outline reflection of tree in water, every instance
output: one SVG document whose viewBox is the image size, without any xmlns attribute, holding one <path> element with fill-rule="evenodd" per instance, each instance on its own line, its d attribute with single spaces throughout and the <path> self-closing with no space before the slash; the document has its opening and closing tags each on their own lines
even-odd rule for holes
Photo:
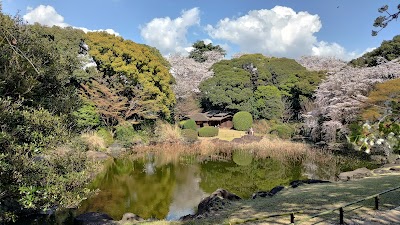
<svg viewBox="0 0 400 225">
<path fill-rule="evenodd" d="M 201 164 L 201 181 L 200 185 L 203 190 L 208 193 L 211 193 L 219 188 L 223 188 L 245 198 L 250 197 L 252 193 L 262 190 L 266 190 L 267 191 L 278 185 L 287 185 L 290 181 L 302 179 L 302 169 L 300 161 L 297 163 L 293 162 L 289 164 L 284 164 L 280 161 L 269 158 L 270 159 L 254 159 L 251 164 L 243 166 L 238 165 L 234 162 L 225 162 L 209 161 Z"/>
<path fill-rule="evenodd" d="M 206 194 L 201 190 L 199 185 L 200 179 L 200 167 L 196 164 L 191 165 L 183 166 L 178 166 L 176 170 L 176 184 L 173 197 L 173 200 L 170 206 L 170 210 L 166 220 L 176 220 L 183 216 L 194 213 L 197 206 L 203 197 L 206 197 Z"/>
<path fill-rule="evenodd" d="M 100 193 L 89 200 L 84 202 L 79 211 L 83 212 L 96 211 L 105 212 L 115 219 L 119 220 L 125 212 L 132 212 L 144 218 L 154 218 L 163 219 L 167 216 L 172 199 L 173 192 L 175 187 L 176 180 L 175 173 L 175 166 L 171 165 L 166 165 L 161 167 L 157 167 L 150 173 L 146 173 L 146 169 L 153 167 L 142 161 L 118 160 L 111 164 L 105 173 L 100 175 L 94 182 L 93 186 L 100 189 Z"/>
</svg>

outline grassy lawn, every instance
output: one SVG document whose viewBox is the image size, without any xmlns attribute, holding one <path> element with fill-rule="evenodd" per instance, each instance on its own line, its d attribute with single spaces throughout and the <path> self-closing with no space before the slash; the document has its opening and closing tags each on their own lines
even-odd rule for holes
<svg viewBox="0 0 400 225">
<path fill-rule="evenodd" d="M 236 138 L 239 138 L 245 135 L 245 131 L 239 131 L 228 129 L 219 128 L 219 133 L 217 137 L 207 138 L 203 137 L 199 138 L 202 140 L 213 139 L 217 138 L 222 140 L 231 141 Z"/>
</svg>

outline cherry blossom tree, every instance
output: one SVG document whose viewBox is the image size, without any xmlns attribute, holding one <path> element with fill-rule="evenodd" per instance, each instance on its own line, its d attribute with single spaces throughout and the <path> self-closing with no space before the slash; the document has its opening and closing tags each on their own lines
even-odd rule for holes
<svg viewBox="0 0 400 225">
<path fill-rule="evenodd" d="M 305 125 L 309 133 L 313 140 L 322 140 L 328 142 L 335 142 L 339 136 L 343 137 L 349 134 L 349 130 L 348 125 L 356 120 L 360 111 L 365 105 L 368 94 L 373 88 L 375 84 L 383 82 L 392 79 L 400 78 L 400 67 L 399 60 L 393 60 L 388 62 L 384 62 L 374 67 L 370 67 L 358 68 L 350 66 L 346 66 L 327 77 L 325 81 L 320 84 L 315 94 L 315 108 L 311 111 L 303 115 L 305 119 Z"/>
<path fill-rule="evenodd" d="M 296 60 L 299 64 L 312 71 L 326 71 L 330 73 L 331 72 L 337 72 L 347 65 L 347 62 L 341 60 L 334 57 L 330 57 L 312 56 L 302 56 L 301 58 Z"/>
<path fill-rule="evenodd" d="M 184 98 L 196 93 L 200 92 L 199 88 L 199 84 L 203 81 L 213 76 L 213 71 L 210 69 L 213 64 L 223 59 L 224 55 L 218 51 L 209 51 L 202 53 L 206 56 L 207 60 L 203 62 L 198 62 L 191 58 L 177 54 L 177 55 L 168 56 L 168 60 L 171 65 L 171 74 L 175 77 L 176 83 L 173 88 L 177 98 Z"/>
</svg>

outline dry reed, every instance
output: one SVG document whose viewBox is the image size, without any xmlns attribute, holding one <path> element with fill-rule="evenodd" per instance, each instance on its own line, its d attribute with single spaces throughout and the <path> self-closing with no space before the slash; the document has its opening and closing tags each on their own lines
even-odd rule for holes
<svg viewBox="0 0 400 225">
<path fill-rule="evenodd" d="M 134 154 L 146 153 L 150 152 L 159 158 L 159 163 L 164 164 L 180 161 L 187 158 L 187 156 L 195 157 L 198 161 L 218 159 L 222 159 L 229 160 L 234 152 L 239 150 L 242 151 L 251 152 L 257 158 L 274 158 L 284 163 L 302 161 L 316 164 L 315 161 L 328 160 L 326 163 L 333 160 L 329 157 L 325 156 L 326 153 L 322 153 L 318 150 L 312 149 L 308 144 L 293 142 L 276 138 L 272 139 L 266 138 L 264 137 L 261 141 L 248 143 L 239 143 L 216 141 L 208 140 L 204 140 L 191 144 L 180 142 L 171 142 L 161 143 L 154 145 L 138 147 L 133 149 Z"/>
<path fill-rule="evenodd" d="M 101 150 L 106 148 L 107 147 L 105 142 L 103 138 L 94 131 L 89 131 L 82 134 L 81 137 L 87 145 L 90 151 L 91 150 Z"/>
<path fill-rule="evenodd" d="M 157 142 L 168 142 L 172 143 L 174 142 L 178 142 L 182 141 L 181 131 L 177 123 L 172 125 L 166 122 L 162 121 L 157 121 L 155 131 L 155 135 L 157 139 Z"/>
</svg>

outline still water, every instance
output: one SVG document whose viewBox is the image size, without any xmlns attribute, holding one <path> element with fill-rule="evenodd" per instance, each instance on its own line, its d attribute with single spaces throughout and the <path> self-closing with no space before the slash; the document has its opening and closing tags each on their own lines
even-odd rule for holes
<svg viewBox="0 0 400 225">
<path fill-rule="evenodd" d="M 254 192 L 262 190 L 269 190 L 278 185 L 287 185 L 294 180 L 305 179 L 304 173 L 306 169 L 301 162 L 284 163 L 270 158 L 264 159 L 253 158 L 252 154 L 244 152 L 235 152 L 229 157 L 223 156 L 213 160 L 207 159 L 197 160 L 193 157 L 182 157 L 176 162 L 169 162 L 153 155 L 148 155 L 135 160 L 127 158 L 113 160 L 108 163 L 104 172 L 98 175 L 91 185 L 91 189 L 99 189 L 98 194 L 83 202 L 78 209 L 58 212 L 51 217 L 22 220 L 16 224 L 43 225 L 73 224 L 73 217 L 86 212 L 103 212 L 109 215 L 115 220 L 120 220 L 125 212 L 130 212 L 146 219 L 150 218 L 172 220 L 176 220 L 185 215 L 195 213 L 198 203 L 204 198 L 219 188 L 223 188 L 238 195 L 243 198 L 249 198 Z"/>
<path fill-rule="evenodd" d="M 284 185 L 293 180 L 302 179 L 302 168 L 299 162 L 285 165 L 278 161 L 271 159 L 253 159 L 251 155 L 238 151 L 230 160 L 207 160 L 200 162 L 188 159 L 177 163 L 161 164 L 154 156 L 134 161 L 127 159 L 113 160 L 103 174 L 100 174 L 94 182 L 92 188 L 97 188 L 101 190 L 97 195 L 85 201 L 79 209 L 78 213 L 98 211 L 106 213 L 116 220 L 120 219 L 125 212 L 132 212 L 146 219 L 151 218 L 176 220 L 185 215 L 194 213 L 199 202 L 205 197 L 219 188 L 223 188 L 244 198 L 249 198 L 254 192 L 262 190 L 269 190 L 278 185 Z"/>
</svg>

